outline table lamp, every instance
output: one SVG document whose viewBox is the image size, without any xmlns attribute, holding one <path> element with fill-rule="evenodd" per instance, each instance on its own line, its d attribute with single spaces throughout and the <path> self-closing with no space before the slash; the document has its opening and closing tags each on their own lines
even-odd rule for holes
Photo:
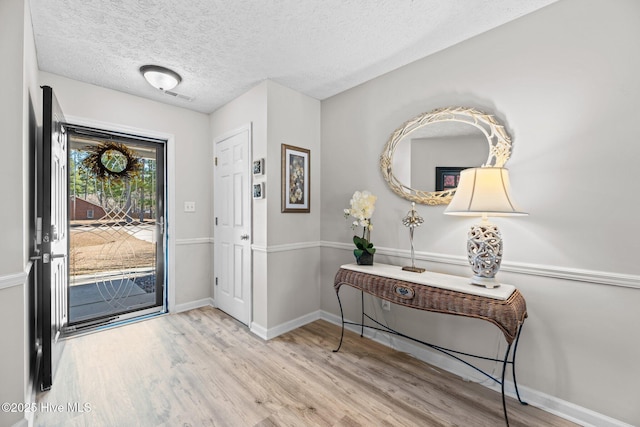
<svg viewBox="0 0 640 427">
<path fill-rule="evenodd" d="M 529 214 L 520 209 L 514 202 L 510 194 L 510 183 L 507 169 L 495 167 L 467 168 L 460 173 L 460 180 L 452 200 L 443 213 L 448 215 L 469 216 L 480 216 L 483 220 L 478 224 L 472 226 L 468 234 L 467 249 L 468 259 L 474 274 L 471 279 L 471 283 L 491 288 L 500 286 L 495 277 L 500 267 L 503 251 L 503 246 L 501 234 L 497 226 L 489 222 L 488 216 L 524 216 Z"/>
</svg>

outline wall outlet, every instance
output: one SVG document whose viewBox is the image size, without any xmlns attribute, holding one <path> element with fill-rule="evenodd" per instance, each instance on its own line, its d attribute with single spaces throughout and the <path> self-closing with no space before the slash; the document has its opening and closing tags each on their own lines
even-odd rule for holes
<svg viewBox="0 0 640 427">
<path fill-rule="evenodd" d="M 391 307 L 390 302 L 386 300 L 382 300 L 381 302 L 381 306 L 383 310 L 388 311 L 390 311 Z"/>
<path fill-rule="evenodd" d="M 196 203 L 192 201 L 185 201 L 184 204 L 184 212 L 195 212 L 196 210 Z"/>
</svg>

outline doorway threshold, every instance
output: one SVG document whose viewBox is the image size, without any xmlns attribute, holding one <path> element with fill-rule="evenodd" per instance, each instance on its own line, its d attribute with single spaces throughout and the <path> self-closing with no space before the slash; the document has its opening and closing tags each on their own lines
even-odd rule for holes
<svg viewBox="0 0 640 427">
<path fill-rule="evenodd" d="M 162 316 L 167 315 L 169 311 L 156 307 L 145 310 L 140 310 L 130 313 L 123 314 L 89 322 L 66 327 L 62 339 L 68 339 L 115 328 L 143 321 Z"/>
</svg>

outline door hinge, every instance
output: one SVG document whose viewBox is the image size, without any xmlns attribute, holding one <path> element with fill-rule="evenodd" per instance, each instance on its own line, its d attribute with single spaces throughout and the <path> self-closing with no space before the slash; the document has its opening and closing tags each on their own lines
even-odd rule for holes
<svg viewBox="0 0 640 427">
<path fill-rule="evenodd" d="M 216 157 L 214 157 L 214 165 L 217 166 L 218 164 L 218 158 Z"/>
<path fill-rule="evenodd" d="M 218 286 L 218 277 L 216 277 L 215 280 L 215 286 Z"/>
<path fill-rule="evenodd" d="M 215 217 L 215 224 L 217 227 L 218 223 L 218 217 Z"/>
</svg>

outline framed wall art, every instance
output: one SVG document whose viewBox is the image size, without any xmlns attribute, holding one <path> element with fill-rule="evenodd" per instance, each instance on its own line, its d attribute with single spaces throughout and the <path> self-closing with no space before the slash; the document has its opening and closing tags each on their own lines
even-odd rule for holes
<svg viewBox="0 0 640 427">
<path fill-rule="evenodd" d="M 282 191 L 281 212 L 296 213 L 310 213 L 310 150 L 283 144 L 281 146 L 281 159 Z"/>
<path fill-rule="evenodd" d="M 436 167 L 436 180 L 435 178 L 436 186 L 435 191 L 442 191 L 451 190 L 457 188 L 459 182 L 460 176 L 460 171 L 469 168 L 467 167 Z"/>
<path fill-rule="evenodd" d="M 265 197 L 264 190 L 264 183 L 260 182 L 262 183 L 257 183 L 253 184 L 253 199 L 262 199 Z"/>
<path fill-rule="evenodd" d="M 265 164 L 264 163 L 264 159 L 261 159 L 253 161 L 253 166 L 252 171 L 253 169 L 253 175 L 263 175 L 264 173 L 264 168 Z"/>
</svg>

